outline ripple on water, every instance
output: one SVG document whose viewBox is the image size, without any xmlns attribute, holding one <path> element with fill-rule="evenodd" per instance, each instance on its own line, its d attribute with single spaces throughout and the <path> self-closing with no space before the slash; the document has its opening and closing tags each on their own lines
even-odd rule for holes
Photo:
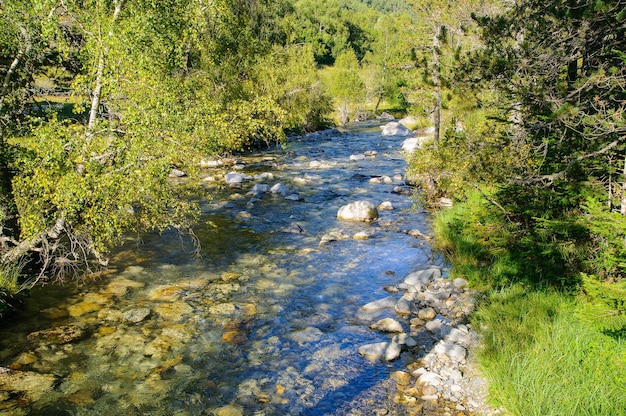
<svg viewBox="0 0 626 416">
<path fill-rule="evenodd" d="M 373 413 L 373 409 L 394 406 L 386 399 L 392 388 L 389 375 L 403 363 L 369 362 L 357 354 L 360 345 L 389 341 L 390 335 L 368 329 L 373 322 L 395 315 L 392 309 L 365 311 L 360 306 L 388 295 L 382 287 L 400 283 L 411 271 L 441 262 L 428 247 L 401 230 L 427 230 L 426 214 L 412 210 L 409 196 L 391 193 L 394 186 L 402 185 L 404 165 L 398 138 L 381 138 L 377 125 L 360 130 L 292 142 L 261 157 L 242 157 L 245 173 L 252 177 L 268 170 L 273 174 L 244 181 L 240 190 L 220 188 L 208 181 L 205 186 L 215 194 L 210 202 L 201 194 L 203 216 L 195 232 L 202 244 L 201 257 L 190 255 L 194 245 L 172 232 L 143 236 L 141 245 L 128 243 L 114 258 L 114 272 L 89 285 L 35 291 L 20 316 L 0 330 L 0 365 L 11 367 L 25 379 L 35 374 L 42 379 L 41 388 L 28 393 L 0 394 L 0 411 L 10 414 L 118 414 L 185 415 L 299 414 L 305 415 Z M 387 201 L 394 209 L 380 211 L 381 219 L 371 224 L 347 223 L 335 219 L 339 207 L 365 196 L 377 205 Z M 29 333 L 63 326 L 79 328 L 86 335 L 61 344 L 26 341 Z M 272 186 L 280 182 L 290 190 L 297 190 L 302 200 L 292 201 L 266 193 L 245 195 L 256 183 Z M 318 244 L 331 230 L 340 230 L 350 237 Z M 281 232 L 296 223 L 302 232 Z M 368 153 L 377 157 L 350 158 Z M 209 175 L 221 178 L 217 170 Z M 298 156 L 285 156 L 288 150 Z M 280 162 L 281 170 L 271 167 Z"/>
</svg>

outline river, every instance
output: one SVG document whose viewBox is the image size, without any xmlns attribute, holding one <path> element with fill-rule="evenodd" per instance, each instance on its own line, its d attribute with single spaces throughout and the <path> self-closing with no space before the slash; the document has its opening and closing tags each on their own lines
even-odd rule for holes
<svg viewBox="0 0 626 416">
<path fill-rule="evenodd" d="M 204 170 L 203 193 L 197 196 L 203 214 L 194 230 L 200 242 L 200 255 L 194 255 L 192 242 L 172 231 L 129 240 L 113 254 L 110 272 L 79 284 L 73 282 L 36 289 L 21 306 L 22 311 L 3 323 L 0 332 L 0 364 L 22 374 L 23 391 L 0 392 L 0 412 L 12 415 L 342 415 L 402 414 L 391 399 L 395 387 L 389 376 L 416 358 L 416 352 L 405 351 L 396 362 L 370 361 L 359 355 L 358 346 L 390 339 L 390 335 L 369 329 L 380 318 L 396 316 L 393 310 L 366 312 L 360 306 L 388 296 L 384 286 L 398 284 L 412 271 L 443 265 L 443 259 L 422 239 L 408 235 L 407 230 L 429 231 L 428 214 L 416 206 L 403 179 L 407 167 L 401 147 L 404 137 L 382 137 L 377 123 L 360 123 L 339 131 L 313 134 L 289 140 L 285 145 L 253 156 L 237 157 L 238 166 Z M 336 217 L 340 206 L 359 200 L 370 200 L 377 205 L 388 200 L 393 209 L 379 210 L 379 219 L 371 223 L 339 221 Z M 239 188 L 225 187 L 221 174 L 233 170 L 249 176 Z M 257 196 L 248 194 L 255 184 L 273 186 L 279 183 L 285 186 L 283 194 L 259 191 Z"/>
</svg>

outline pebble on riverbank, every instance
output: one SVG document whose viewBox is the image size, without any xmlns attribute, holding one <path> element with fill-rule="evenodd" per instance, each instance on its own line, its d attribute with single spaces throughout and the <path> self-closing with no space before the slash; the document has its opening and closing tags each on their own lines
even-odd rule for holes
<svg viewBox="0 0 626 416">
<path fill-rule="evenodd" d="M 475 293 L 467 288 L 467 280 L 460 278 L 449 280 L 443 277 L 440 268 L 433 267 L 410 273 L 398 287 L 404 292 L 400 300 L 391 296 L 363 305 L 362 309 L 370 311 L 392 308 L 400 317 L 410 322 L 410 333 L 404 333 L 400 322 L 392 318 L 385 318 L 372 324 L 369 328 L 383 332 L 399 332 L 389 341 L 360 346 L 358 352 L 367 359 L 388 361 L 400 358 L 402 351 L 409 350 L 419 359 L 408 364 L 406 374 L 400 381 L 396 380 L 397 390 L 394 401 L 429 414 L 471 414 L 492 415 L 499 414 L 486 403 L 486 382 L 475 372 L 472 352 L 477 343 L 477 334 L 462 322 L 473 309 Z"/>
</svg>

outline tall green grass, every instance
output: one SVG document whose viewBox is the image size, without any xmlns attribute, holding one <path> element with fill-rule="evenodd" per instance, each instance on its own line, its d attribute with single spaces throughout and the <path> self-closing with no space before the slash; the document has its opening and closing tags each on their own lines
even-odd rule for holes
<svg viewBox="0 0 626 416">
<path fill-rule="evenodd" d="M 557 262 L 558 256 L 539 241 L 534 248 L 531 238 L 521 242 L 501 212 L 491 208 L 481 195 L 473 194 L 466 201 L 438 214 L 434 226 L 439 247 L 448 257 L 453 266 L 451 275 L 465 277 L 484 294 L 472 321 L 482 336 L 483 344 L 479 359 L 484 375 L 489 380 L 491 401 L 513 415 L 530 416 L 626 415 L 626 338 L 619 333 L 603 331 L 600 325 L 594 324 L 585 312 L 589 310 L 584 297 L 579 295 L 574 279 L 563 279 L 569 286 L 550 284 L 562 270 L 556 263 L 550 276 L 551 262 Z M 591 319 L 603 319 L 597 315 Z M 533 248 L 541 253 L 534 253 Z"/>
<path fill-rule="evenodd" d="M 478 311 L 474 319 L 480 328 L 483 336 L 483 348 L 480 355 L 481 364 L 490 386 L 490 393 L 494 403 L 515 415 L 531 416 L 598 415 L 626 415 L 626 346 L 622 340 L 616 340 L 601 333 L 576 317 L 574 300 L 554 291 L 528 291 L 519 284 L 504 290 L 492 293 Z"/>
</svg>

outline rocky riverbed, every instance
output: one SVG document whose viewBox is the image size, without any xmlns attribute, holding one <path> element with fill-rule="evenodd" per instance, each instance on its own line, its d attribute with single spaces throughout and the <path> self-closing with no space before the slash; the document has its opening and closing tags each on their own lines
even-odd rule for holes
<svg viewBox="0 0 626 416">
<path fill-rule="evenodd" d="M 467 281 L 461 278 L 450 280 L 442 277 L 440 268 L 431 268 L 410 273 L 399 285 L 390 285 L 384 288 L 393 295 L 363 305 L 363 311 L 374 311 L 393 308 L 398 318 L 384 318 L 372 324 L 371 329 L 389 334 L 389 341 L 361 346 L 358 352 L 369 359 L 389 361 L 398 359 L 404 351 L 417 358 L 407 364 L 406 369 L 393 372 L 392 377 L 398 388 L 394 401 L 407 406 L 407 414 L 467 415 L 493 415 L 501 413 L 486 403 L 486 383 L 477 369 L 475 356 L 479 343 L 478 335 L 466 321 L 473 310 L 477 294 L 467 287 Z M 393 294 L 402 294 L 395 298 Z"/>
<path fill-rule="evenodd" d="M 196 234 L 201 244 L 201 256 L 192 256 L 193 243 L 171 232 L 142 236 L 140 243 L 130 241 L 111 259 L 112 270 L 82 285 L 51 286 L 35 292 L 24 304 L 22 312 L 0 327 L 0 412 L 10 415 L 123 414 L 180 415 L 343 415 L 496 414 L 484 402 L 484 387 L 472 364 L 476 334 L 466 323 L 476 298 L 462 279 L 447 280 L 445 260 L 428 245 L 428 213 L 416 207 L 405 179 L 404 136 L 381 136 L 380 126 L 364 124 L 343 132 L 333 130 L 297 138 L 282 149 L 269 150 L 265 155 L 204 161 L 203 187 L 207 191 L 196 199 L 203 213 Z M 171 181 L 191 180 L 178 172 Z"/>
</svg>

